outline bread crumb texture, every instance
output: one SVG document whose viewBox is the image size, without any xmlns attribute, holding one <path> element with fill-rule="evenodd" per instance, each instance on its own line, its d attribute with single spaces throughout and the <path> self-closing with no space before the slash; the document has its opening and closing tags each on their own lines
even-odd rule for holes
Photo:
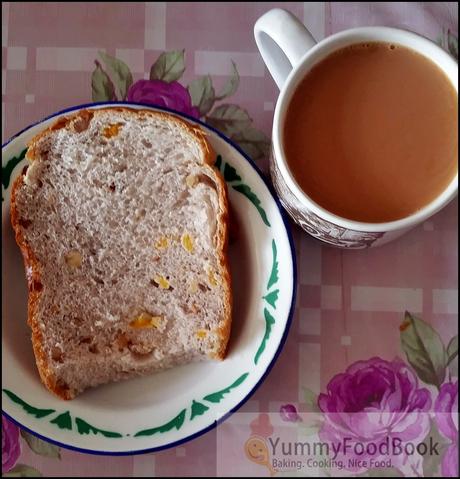
<svg viewBox="0 0 460 479">
<path fill-rule="evenodd" d="M 231 294 L 226 254 L 227 238 L 227 205 L 226 188 L 220 173 L 211 166 L 214 156 L 202 133 L 172 115 L 119 108 L 80 111 L 76 116 L 61 119 L 49 129 L 33 139 L 28 148 L 29 169 L 13 185 L 11 212 L 16 238 L 25 258 L 29 281 L 29 321 L 38 369 L 45 385 L 59 396 L 69 400 L 88 387 L 141 375 L 188 362 L 213 358 L 223 359 L 230 330 L 231 312 Z M 226 331 L 220 334 L 197 335 L 197 331 Z"/>
</svg>

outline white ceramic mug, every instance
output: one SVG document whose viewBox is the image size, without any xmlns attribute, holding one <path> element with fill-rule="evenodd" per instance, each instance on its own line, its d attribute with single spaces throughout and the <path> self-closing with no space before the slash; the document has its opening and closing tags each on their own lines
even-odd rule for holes
<svg viewBox="0 0 460 479">
<path fill-rule="evenodd" d="M 399 236 L 426 219 L 448 204 L 457 195 L 458 185 L 458 173 L 445 190 L 429 204 L 406 218 L 384 223 L 368 223 L 348 220 L 331 213 L 316 203 L 300 188 L 288 167 L 284 153 L 281 138 L 288 104 L 297 86 L 313 66 L 336 50 L 355 43 L 378 41 L 398 44 L 409 48 L 425 56 L 442 69 L 458 93 L 458 66 L 456 61 L 440 47 L 431 41 L 412 32 L 386 27 L 368 27 L 356 28 L 336 33 L 317 43 L 302 23 L 290 13 L 281 9 L 274 9 L 263 15 L 255 24 L 254 31 L 256 42 L 263 59 L 280 90 L 274 116 L 270 167 L 273 183 L 283 205 L 296 222 L 305 230 L 316 238 L 335 246 L 349 248 L 364 248 L 383 244 Z"/>
</svg>

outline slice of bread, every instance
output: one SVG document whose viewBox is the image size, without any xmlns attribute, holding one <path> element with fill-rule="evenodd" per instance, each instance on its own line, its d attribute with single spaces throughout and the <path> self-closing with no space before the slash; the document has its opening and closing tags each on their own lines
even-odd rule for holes
<svg viewBox="0 0 460 479">
<path fill-rule="evenodd" d="M 62 398 L 71 399 L 88 387 L 140 375 L 196 360 L 224 358 L 231 325 L 231 286 L 226 254 L 228 206 L 226 186 L 219 172 L 213 167 L 214 153 L 201 130 L 170 114 L 119 107 L 79 111 L 76 115 L 63 118 L 30 141 L 27 157 L 30 163 L 13 185 L 11 208 L 12 224 L 25 261 L 29 290 L 28 321 L 32 331 L 32 341 L 39 373 L 47 388 Z"/>
</svg>

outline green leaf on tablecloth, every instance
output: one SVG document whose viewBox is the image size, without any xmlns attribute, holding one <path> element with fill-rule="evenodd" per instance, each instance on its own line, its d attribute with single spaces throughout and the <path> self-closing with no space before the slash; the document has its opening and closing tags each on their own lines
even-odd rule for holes
<svg viewBox="0 0 460 479">
<path fill-rule="evenodd" d="M 15 467 L 8 472 L 4 473 L 2 473 L 2 477 L 42 477 L 42 475 L 39 471 L 34 468 L 30 466 L 21 464 L 17 464 Z"/>
<path fill-rule="evenodd" d="M 307 414 L 305 417 L 305 421 L 301 423 L 298 424 L 299 435 L 305 437 L 317 435 L 321 429 L 322 423 L 320 420 L 311 420 Z"/>
<path fill-rule="evenodd" d="M 257 195 L 253 192 L 249 186 L 245 184 L 241 184 L 237 185 L 232 185 L 232 188 L 239 192 L 245 196 L 251 201 L 258 211 L 264 223 L 269 227 L 271 226 L 266 214 L 265 210 L 262 208 L 260 200 Z"/>
<path fill-rule="evenodd" d="M 449 445 L 444 437 L 440 433 L 435 422 L 431 420 L 431 427 L 429 432 L 427 436 L 423 442 L 427 444 L 428 443 L 433 442 L 433 444 L 438 444 L 437 448 L 438 454 L 426 454 L 423 458 L 423 477 L 439 477 L 440 467 L 443 457 Z"/>
<path fill-rule="evenodd" d="M 241 177 L 237 174 L 236 169 L 229 164 L 225 162 L 224 171 L 224 178 L 226 182 L 239 181 L 241 181 Z"/>
<path fill-rule="evenodd" d="M 158 58 L 152 66 L 150 72 L 150 80 L 161 80 L 169 83 L 180 79 L 185 70 L 185 55 L 184 57 L 185 50 L 177 50 L 175 51 L 163 52 Z"/>
<path fill-rule="evenodd" d="M 61 459 L 60 451 L 59 447 L 53 444 L 47 442 L 33 435 L 22 429 L 20 429 L 21 435 L 28 445 L 33 452 L 39 455 L 51 458 Z"/>
<path fill-rule="evenodd" d="M 200 116 L 203 116 L 209 112 L 212 108 L 216 99 L 215 97 L 215 93 L 211 78 L 209 75 L 192 80 L 192 81 L 188 86 L 188 90 L 190 94 L 192 102 L 192 105 L 197 107 L 200 113 Z"/>
<path fill-rule="evenodd" d="M 420 379 L 425 383 L 434 385 L 439 389 L 445 377 L 447 360 L 447 354 L 445 348 L 439 335 L 428 323 L 406 312 L 404 320 L 400 326 L 400 336 L 402 348 L 406 355 L 408 361 L 414 369 Z"/>
<path fill-rule="evenodd" d="M 456 377 L 458 376 L 458 335 L 457 335 L 451 339 L 447 347 L 447 357 L 448 355 L 447 364 L 451 374 Z"/>
<path fill-rule="evenodd" d="M 59 415 L 57 417 L 50 421 L 51 423 L 55 424 L 61 429 L 66 429 L 71 430 L 72 428 L 72 422 L 71 417 L 69 411 L 66 411 L 66 412 Z"/>
<path fill-rule="evenodd" d="M 209 124 L 222 132 L 231 138 L 235 134 L 249 127 L 252 121 L 249 115 L 245 110 L 238 106 L 233 104 L 222 104 L 215 108 L 207 115 L 206 120 Z"/>
<path fill-rule="evenodd" d="M 179 430 L 182 426 L 184 422 L 186 411 L 184 408 L 179 414 L 170 421 L 164 425 L 140 431 L 135 434 L 135 437 L 144 436 L 150 436 L 157 433 L 162 433 L 167 432 L 175 428 L 175 429 Z"/>
<path fill-rule="evenodd" d="M 436 39 L 436 43 L 449 52 L 457 61 L 458 59 L 458 40 L 457 36 L 448 29 L 443 28 L 441 34 L 440 33 Z"/>
<path fill-rule="evenodd" d="M 191 415 L 190 420 L 192 420 L 197 416 L 204 414 L 208 409 L 210 408 L 205 405 L 201 403 L 194 400 L 193 400 L 191 408 Z"/>
<path fill-rule="evenodd" d="M 111 56 L 104 52 L 100 51 L 99 54 L 102 59 L 107 67 L 111 70 L 113 82 L 118 89 L 120 99 L 125 100 L 126 98 L 129 87 L 133 84 L 133 77 L 131 72 L 128 66 L 121 60 Z"/>
<path fill-rule="evenodd" d="M 75 420 L 78 432 L 81 434 L 89 434 L 90 432 L 96 435 L 99 433 L 105 437 L 114 438 L 118 438 L 122 437 L 122 434 L 115 432 L 103 430 L 96 427 L 77 417 Z"/>
<path fill-rule="evenodd" d="M 53 409 L 40 409 L 32 406 L 20 398 L 9 390 L 3 388 L 3 392 L 14 402 L 20 406 L 29 414 L 34 416 L 39 419 L 48 416 L 56 411 Z"/>
<path fill-rule="evenodd" d="M 458 39 L 449 29 L 447 32 L 447 48 L 449 52 L 454 58 L 458 60 Z"/>
<path fill-rule="evenodd" d="M 318 406 L 318 395 L 310 389 L 306 387 L 302 387 L 303 391 L 304 400 L 308 408 L 308 412 L 320 412 L 320 410 Z"/>
<path fill-rule="evenodd" d="M 455 335 L 450 341 L 447 347 L 447 353 L 448 357 L 447 361 L 448 365 L 451 362 L 457 357 L 458 353 L 458 335 Z"/>
<path fill-rule="evenodd" d="M 453 360 L 449 365 L 449 369 L 451 376 L 456 377 L 458 377 L 458 360 Z"/>
<path fill-rule="evenodd" d="M 92 101 L 97 102 L 110 101 L 117 100 L 115 93 L 115 89 L 113 84 L 110 78 L 104 70 L 101 65 L 99 61 L 95 60 L 96 66 L 92 74 Z"/>
<path fill-rule="evenodd" d="M 231 139 L 237 143 L 242 148 L 244 152 L 254 160 L 262 159 L 268 157 L 271 142 L 269 138 L 262 132 L 251 126 L 231 135 Z"/>
<path fill-rule="evenodd" d="M 221 100 L 227 97 L 231 96 L 237 91 L 239 84 L 239 80 L 240 80 L 238 71 L 235 63 L 232 59 L 231 63 L 232 65 L 232 71 L 231 75 L 226 82 L 223 87 L 219 94 L 216 98 L 216 100 Z"/>
<path fill-rule="evenodd" d="M 208 395 L 203 398 L 205 400 L 214 403 L 219 403 L 224 397 L 224 395 L 228 393 L 233 389 L 237 387 L 244 382 L 247 377 L 248 377 L 249 373 L 244 373 L 238 378 L 229 386 L 224 389 Z"/>
</svg>

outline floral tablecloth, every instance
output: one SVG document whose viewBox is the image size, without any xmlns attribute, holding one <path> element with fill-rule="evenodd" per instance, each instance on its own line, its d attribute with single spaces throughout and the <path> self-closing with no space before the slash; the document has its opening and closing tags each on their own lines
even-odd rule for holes
<svg viewBox="0 0 460 479">
<path fill-rule="evenodd" d="M 433 39 L 457 57 L 458 7 L 455 2 L 389 2 L 223 3 L 39 3 L 3 3 L 2 10 L 2 134 L 3 140 L 42 117 L 69 106 L 91 101 L 124 99 L 164 105 L 204 119 L 238 142 L 266 171 L 266 158 L 277 89 L 257 51 L 252 31 L 255 20 L 271 7 L 282 6 L 299 17 L 318 40 L 332 33 L 355 26 L 384 25 L 409 29 Z M 389 393 L 399 392 L 403 399 L 385 406 L 399 412 L 410 396 L 413 411 L 436 409 L 452 414 L 454 419 L 436 424 L 446 444 L 446 453 L 435 462 L 413 473 L 458 475 L 458 451 L 457 332 L 458 285 L 457 252 L 458 200 L 397 241 L 373 250 L 344 251 L 323 246 L 292 225 L 298 264 L 298 295 L 293 323 L 285 348 L 265 382 L 244 406 L 241 411 L 277 413 L 286 421 L 297 421 L 299 412 L 319 407 L 323 412 L 349 405 L 361 410 L 371 403 L 378 408 Z M 19 432 L 16 426 L 2 419 L 2 470 L 6 475 L 85 476 L 216 476 L 216 430 L 176 448 L 153 454 L 123 457 L 88 456 L 51 446 Z M 365 392 L 356 398 L 357 385 L 366 384 Z"/>
</svg>

